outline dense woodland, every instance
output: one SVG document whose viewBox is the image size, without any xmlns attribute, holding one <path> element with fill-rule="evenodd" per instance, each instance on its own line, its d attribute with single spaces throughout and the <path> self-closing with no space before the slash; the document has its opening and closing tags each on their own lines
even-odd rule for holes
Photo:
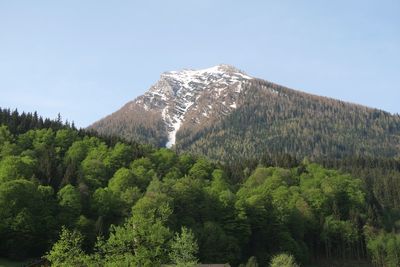
<svg viewBox="0 0 400 267">
<path fill-rule="evenodd" d="M 363 260 L 372 262 L 377 266 L 400 266 L 400 260 L 400 161 L 395 159 L 379 159 L 358 157 L 342 159 L 324 158 L 310 160 L 286 154 L 264 154 L 258 159 L 222 164 L 199 157 L 166 149 L 159 149 L 102 137 L 76 129 L 58 119 L 45 121 L 34 114 L 22 114 L 3 109 L 0 113 L 0 251 L 0 257 L 18 259 L 43 257 L 54 266 L 157 266 L 163 264 L 175 264 L 179 266 L 193 266 L 197 263 L 230 263 L 233 267 L 241 264 L 267 266 L 281 266 L 279 262 L 295 262 L 304 265 L 323 259 Z"/>
<path fill-rule="evenodd" d="M 300 158 L 307 157 L 313 160 L 328 156 L 334 159 L 352 156 L 365 156 L 374 157 L 378 155 L 382 157 L 400 157 L 400 116 L 391 114 L 383 111 L 328 98 L 316 96 L 289 89 L 266 81 L 256 79 L 244 84 L 239 100 L 237 109 L 221 119 L 216 120 L 213 124 L 194 130 L 188 129 L 177 132 L 177 150 L 182 151 L 190 151 L 196 154 L 204 155 L 211 159 L 226 162 L 234 162 L 240 159 L 260 158 L 264 153 L 275 154 L 290 154 Z"/>
</svg>

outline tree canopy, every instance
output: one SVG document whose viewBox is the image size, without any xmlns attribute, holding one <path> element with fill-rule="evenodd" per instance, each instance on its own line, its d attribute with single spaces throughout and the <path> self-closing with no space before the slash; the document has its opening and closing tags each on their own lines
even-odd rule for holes
<svg viewBox="0 0 400 267">
<path fill-rule="evenodd" d="M 155 266 L 163 264 L 192 265 L 196 263 L 229 263 L 234 266 L 244 263 L 263 266 L 269 265 L 271 261 L 305 264 L 316 258 L 371 259 L 377 266 L 395 266 L 399 264 L 399 197 L 396 190 L 400 169 L 398 160 L 358 159 L 313 163 L 308 160 L 299 161 L 289 156 L 239 162 L 235 166 L 219 164 L 203 158 L 166 149 L 158 149 L 101 138 L 66 127 L 33 129 L 20 133 L 9 130 L 8 126 L 0 126 L 0 257 L 28 258 L 45 256 L 54 266 Z M 275 258 L 282 253 L 293 256 Z"/>
</svg>

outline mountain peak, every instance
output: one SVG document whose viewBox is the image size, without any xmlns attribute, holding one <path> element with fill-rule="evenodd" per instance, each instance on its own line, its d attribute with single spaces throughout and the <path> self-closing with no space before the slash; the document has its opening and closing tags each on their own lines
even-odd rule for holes
<svg viewBox="0 0 400 267">
<path fill-rule="evenodd" d="M 161 78 L 173 78 L 178 80 L 185 79 L 183 80 L 192 79 L 196 79 L 203 78 L 208 76 L 223 77 L 227 78 L 229 76 L 234 76 L 249 79 L 253 78 L 249 76 L 235 67 L 230 65 L 224 64 L 220 64 L 209 68 L 196 70 L 192 69 L 185 69 L 177 71 L 172 71 L 164 72 L 161 76 Z"/>
<path fill-rule="evenodd" d="M 167 147 L 174 145 L 176 132 L 181 128 L 181 125 L 191 123 L 197 124 L 215 117 L 217 112 L 222 110 L 227 113 L 236 108 L 236 101 L 241 90 L 243 82 L 254 79 L 231 65 L 221 64 L 209 68 L 197 70 L 189 69 L 185 69 L 177 71 L 171 71 L 162 73 L 159 81 L 155 84 L 142 96 L 136 99 L 133 103 L 142 107 L 147 111 L 154 111 L 160 113 L 162 120 L 166 126 L 168 137 Z M 213 100 L 210 105 L 210 99 Z"/>
<path fill-rule="evenodd" d="M 220 64 L 212 68 L 216 68 L 221 71 L 228 72 L 235 72 L 245 74 L 245 73 L 234 66 L 227 64 Z"/>
</svg>

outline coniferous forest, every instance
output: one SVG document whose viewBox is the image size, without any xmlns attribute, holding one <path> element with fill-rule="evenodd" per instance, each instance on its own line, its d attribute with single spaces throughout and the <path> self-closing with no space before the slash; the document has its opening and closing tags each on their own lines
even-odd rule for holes
<svg viewBox="0 0 400 267">
<path fill-rule="evenodd" d="M 185 153 L 107 138 L 76 128 L 69 123 L 63 123 L 61 117 L 54 120 L 44 119 L 35 114 L 6 110 L 0 110 L 0 257 L 17 260 L 29 259 L 53 266 L 159 266 L 163 264 L 181 266 L 194 266 L 198 263 L 228 263 L 233 266 L 324 266 L 335 260 L 368 266 L 400 266 L 400 160 L 368 157 L 326 158 L 307 159 L 288 154 L 266 154 L 258 158 L 223 164 Z"/>
<path fill-rule="evenodd" d="M 334 159 L 356 156 L 374 157 L 378 155 L 382 157 L 400 157 L 400 116 L 383 111 L 324 97 L 311 95 L 262 80 L 253 80 L 243 85 L 243 91 L 240 96 L 237 109 L 230 113 L 225 117 L 199 129 L 192 127 L 183 128 L 177 134 L 177 149 L 204 155 L 212 159 L 226 162 L 261 157 L 267 152 L 271 154 L 287 153 L 300 158 L 308 157 L 314 160 L 327 156 Z"/>
</svg>

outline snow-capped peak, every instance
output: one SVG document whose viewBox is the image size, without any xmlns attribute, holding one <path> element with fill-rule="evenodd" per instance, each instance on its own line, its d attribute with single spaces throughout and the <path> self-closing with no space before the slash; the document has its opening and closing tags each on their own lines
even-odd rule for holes
<svg viewBox="0 0 400 267">
<path fill-rule="evenodd" d="M 210 68 L 198 70 L 186 69 L 179 71 L 174 71 L 166 72 L 161 75 L 162 78 L 171 78 L 177 80 L 181 82 L 185 85 L 189 84 L 191 82 L 205 82 L 207 83 L 215 81 L 212 79 L 204 79 L 211 77 L 223 79 L 229 79 L 233 82 L 240 78 L 245 79 L 249 79 L 253 78 L 249 76 L 232 66 L 224 64 L 221 64 Z"/>
<path fill-rule="evenodd" d="M 203 118 L 209 118 L 213 112 L 213 104 L 223 105 L 222 109 L 228 111 L 236 108 L 236 99 L 241 90 L 243 82 L 252 78 L 234 67 L 229 65 L 222 64 L 210 68 L 198 70 L 186 69 L 178 71 L 171 71 L 163 73 L 159 81 L 154 85 L 141 97 L 136 100 L 134 103 L 142 105 L 145 110 L 150 110 L 160 112 L 163 120 L 166 125 L 168 133 L 168 141 L 166 146 L 170 147 L 175 144 L 176 134 L 180 127 L 186 120 L 199 121 Z M 213 99 L 212 103 L 202 104 L 198 101 L 205 97 Z M 187 118 L 187 113 L 191 113 L 191 118 Z"/>
</svg>

